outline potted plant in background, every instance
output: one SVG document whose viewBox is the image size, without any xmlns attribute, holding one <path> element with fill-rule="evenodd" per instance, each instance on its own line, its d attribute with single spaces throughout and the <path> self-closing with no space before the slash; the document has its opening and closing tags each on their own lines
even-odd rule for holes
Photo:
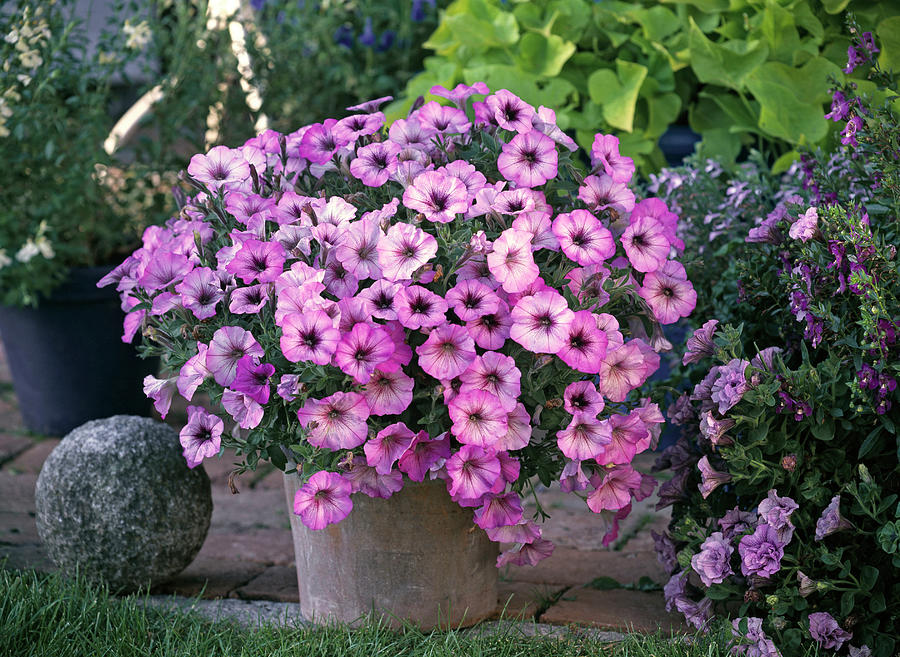
<svg viewBox="0 0 900 657">
<path fill-rule="evenodd" d="M 286 135 L 268 130 L 235 150 L 221 146 L 192 158 L 187 177 L 196 190 L 164 228 L 147 230 L 141 247 L 104 281 L 122 289 L 127 324 L 144 326 L 146 353 L 161 356 L 165 374 L 146 388 L 164 414 L 176 391 L 189 401 L 199 389 L 208 393 L 218 412 L 192 406 L 180 438 L 192 466 L 230 446 L 244 459 L 238 473 L 269 459 L 287 472 L 303 613 L 351 621 L 375 607 L 429 625 L 474 621 L 494 608 L 493 558 L 483 536 L 511 545 L 495 563 L 535 564 L 553 550 L 521 505 L 539 482 L 578 494 L 610 523 L 604 542 L 612 541 L 633 500 L 649 496 L 655 482 L 630 466 L 635 454 L 652 447 L 663 419 L 657 407 L 634 392 L 659 364 L 660 324 L 673 322 L 693 309 L 695 294 L 677 258 L 676 217 L 657 199 L 636 200 L 628 186 L 635 169 L 612 135 L 597 134 L 587 168 L 575 157 L 576 145 L 556 126 L 551 109 L 535 109 L 505 89 L 492 93 L 482 84 L 432 90 L 453 104 L 426 103 L 388 128 L 376 101 L 353 107 L 351 116 L 312 124 Z"/>
<path fill-rule="evenodd" d="M 900 151 L 895 78 L 878 67 L 876 40 L 852 24 L 853 40 L 846 69 L 868 74 L 867 94 L 848 83 L 835 83 L 829 116 L 841 129 L 841 143 L 832 154 L 805 155 L 801 170 L 805 190 L 787 197 L 746 232 L 745 243 L 721 275 L 738 285 L 718 290 L 723 323 L 712 317 L 689 338 L 683 363 L 694 364 L 695 384 L 668 411 L 669 420 L 683 427 L 682 439 L 662 454 L 659 464 L 674 475 L 659 491 L 661 506 L 674 505 L 669 531 L 657 538 L 659 558 L 673 575 L 665 588 L 668 608 L 680 610 L 695 626 L 704 627 L 716 613 L 730 613 L 738 654 L 800 655 L 809 641 L 842 654 L 889 656 L 897 653 L 900 594 L 900 457 L 898 437 L 898 332 L 900 288 L 897 266 Z"/>
</svg>

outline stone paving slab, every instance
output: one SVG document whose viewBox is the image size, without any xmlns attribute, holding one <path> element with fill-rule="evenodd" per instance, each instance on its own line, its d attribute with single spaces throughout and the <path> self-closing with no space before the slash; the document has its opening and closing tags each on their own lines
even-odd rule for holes
<svg viewBox="0 0 900 657">
<path fill-rule="evenodd" d="M 0 567 L 15 570 L 33 569 L 39 572 L 49 573 L 55 571 L 56 567 L 46 554 L 41 544 L 21 544 L 17 545 L 5 544 L 0 544 Z"/>
<path fill-rule="evenodd" d="M 527 620 L 532 620 L 557 596 L 564 591 L 566 587 L 561 587 L 517 581 L 499 581 L 498 586 L 498 605 L 495 614 L 496 619 L 500 617 Z"/>
<path fill-rule="evenodd" d="M 0 511 L 8 512 L 23 513 L 35 512 L 34 494 L 37 475 L 24 473 L 20 474 L 13 474 L 5 470 L 0 470 Z"/>
<path fill-rule="evenodd" d="M 0 465 L 12 460 L 22 453 L 29 449 L 34 444 L 31 440 L 24 436 L 16 434 L 4 432 L 4 429 L 8 429 L 13 427 L 4 427 L 2 423 L 2 417 L 0 417 Z"/>
<path fill-rule="evenodd" d="M 510 580 L 530 583 L 575 586 L 585 585 L 597 577 L 606 576 L 612 577 L 622 584 L 636 583 L 641 576 L 646 576 L 658 583 L 664 583 L 668 578 L 656 559 L 655 553 L 647 551 L 631 553 L 608 551 L 588 551 L 557 547 L 549 558 L 543 560 L 535 566 L 509 566 L 505 573 L 505 577 Z"/>
<path fill-rule="evenodd" d="M 35 443 L 29 442 L 29 448 L 6 465 L 6 469 L 15 474 L 24 473 L 38 475 L 44 462 L 49 455 L 61 441 L 58 439 L 48 438 Z"/>
<path fill-rule="evenodd" d="M 225 598 L 263 572 L 266 567 L 261 564 L 247 561 L 212 559 L 198 556 L 185 570 L 168 581 L 153 587 L 152 594 L 175 594 L 186 597 Z"/>
<path fill-rule="evenodd" d="M 41 541 L 38 535 L 33 514 L 25 513 L 0 511 L 0 550 L 5 545 L 39 544 Z"/>
<path fill-rule="evenodd" d="M 685 626 L 682 615 L 667 613 L 662 592 L 643 592 L 623 590 L 601 591 L 583 588 L 568 590 L 557 603 L 549 608 L 539 619 L 543 622 L 552 624 L 567 623 L 576 623 L 601 628 L 652 633 L 660 629 L 665 633 L 681 633 L 691 631 Z"/>
<path fill-rule="evenodd" d="M 213 526 L 198 556 L 226 561 L 231 560 L 244 560 L 265 565 L 286 566 L 294 566 L 294 549 L 290 530 L 284 528 L 276 529 L 262 528 L 244 532 L 222 531 L 220 527 Z"/>
<path fill-rule="evenodd" d="M 299 591 L 296 567 L 292 566 L 276 566 L 268 567 L 260 574 L 246 584 L 235 591 L 232 597 L 253 600 L 267 600 L 279 602 L 297 602 L 299 598 Z"/>
</svg>

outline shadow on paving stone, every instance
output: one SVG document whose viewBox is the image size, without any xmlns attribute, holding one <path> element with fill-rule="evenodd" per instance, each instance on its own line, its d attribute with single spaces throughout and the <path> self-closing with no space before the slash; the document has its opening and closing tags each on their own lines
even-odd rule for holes
<svg viewBox="0 0 900 657">
<path fill-rule="evenodd" d="M 159 595 L 153 595 L 142 598 L 135 598 L 136 603 L 165 610 L 174 610 L 193 613 L 212 621 L 226 621 L 235 623 L 248 628 L 257 628 L 264 624 L 299 627 L 309 624 L 300 616 L 299 603 L 288 603 L 265 601 L 253 601 L 232 599 L 210 600 Z"/>
</svg>

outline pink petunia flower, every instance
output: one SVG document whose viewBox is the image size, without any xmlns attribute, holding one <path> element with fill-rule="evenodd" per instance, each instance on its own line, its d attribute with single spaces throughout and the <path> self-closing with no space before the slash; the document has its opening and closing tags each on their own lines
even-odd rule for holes
<svg viewBox="0 0 900 657">
<path fill-rule="evenodd" d="M 631 158 L 620 155 L 619 150 L 619 138 L 613 135 L 596 134 L 592 145 L 590 157 L 592 166 L 595 170 L 602 167 L 606 174 L 612 178 L 615 183 L 629 183 L 635 171 L 635 165 Z"/>
<path fill-rule="evenodd" d="M 495 123 L 503 129 L 520 133 L 527 133 L 533 130 L 532 120 L 536 114 L 534 108 L 513 93 L 504 88 L 494 94 L 487 97 L 484 102 Z"/>
<path fill-rule="evenodd" d="M 183 307 L 191 311 L 197 319 L 206 319 L 216 314 L 216 307 L 224 296 L 219 279 L 209 267 L 199 267 L 194 269 L 183 278 L 175 287 L 176 292 L 181 296 L 181 303 Z"/>
<path fill-rule="evenodd" d="M 330 118 L 321 123 L 313 124 L 303 135 L 297 149 L 297 155 L 307 160 L 311 163 L 320 165 L 328 163 L 339 149 L 349 142 L 338 139 L 333 130 L 338 121 Z"/>
<path fill-rule="evenodd" d="M 385 184 L 396 170 L 399 163 L 398 155 L 401 150 L 400 146 L 390 141 L 372 143 L 357 150 L 357 157 L 350 162 L 350 173 L 365 185 L 371 187 L 379 187 Z"/>
<path fill-rule="evenodd" d="M 519 524 L 523 517 L 523 511 L 519 495 L 514 492 L 509 492 L 502 495 L 487 495 L 483 505 L 475 511 L 474 518 L 475 524 L 483 529 L 492 529 L 503 526 L 513 526 Z"/>
<path fill-rule="evenodd" d="M 410 116 L 437 133 L 446 134 L 466 134 L 472 126 L 467 118 L 465 112 L 459 109 L 442 105 L 435 101 L 430 101 L 414 112 Z"/>
<path fill-rule="evenodd" d="M 349 144 L 357 141 L 359 137 L 371 135 L 377 133 L 385 123 L 385 115 L 381 112 L 373 112 L 369 113 L 355 114 L 343 118 L 337 121 L 332 130 L 337 141 Z"/>
<path fill-rule="evenodd" d="M 451 452 L 449 434 L 444 433 L 433 439 L 424 431 L 420 431 L 415 437 L 410 447 L 400 458 L 398 462 L 398 468 L 414 481 L 421 482 L 432 468 L 437 468 L 443 465 L 445 460 L 449 458 Z"/>
<path fill-rule="evenodd" d="M 215 146 L 206 155 L 198 154 L 193 156 L 187 168 L 188 174 L 198 181 L 206 185 L 214 193 L 220 189 L 239 189 L 245 186 L 250 178 L 250 171 L 249 164 L 239 150 L 233 149 L 223 146 Z"/>
<path fill-rule="evenodd" d="M 351 484 L 351 490 L 355 493 L 360 492 L 370 497 L 386 499 L 403 488 L 403 477 L 401 472 L 394 470 L 384 474 L 380 473 L 373 467 L 368 466 L 364 457 L 358 454 L 353 457 L 349 470 L 344 476 Z"/>
<path fill-rule="evenodd" d="M 363 395 L 369 406 L 371 414 L 379 416 L 400 414 L 408 407 L 412 400 L 413 380 L 407 376 L 399 369 L 393 372 L 386 372 L 376 369 L 362 391 Z"/>
<path fill-rule="evenodd" d="M 340 331 L 334 327 L 333 321 L 325 312 L 315 310 L 307 312 L 290 314 L 285 317 L 282 326 L 282 335 L 280 339 L 280 346 L 285 358 L 291 362 L 310 361 L 319 365 L 325 365 L 330 363 L 340 338 Z"/>
<path fill-rule="evenodd" d="M 363 396 L 357 393 L 340 391 L 320 400 L 309 398 L 296 414 L 302 426 L 309 430 L 308 440 L 310 444 L 332 450 L 352 449 L 364 443 L 367 435 L 367 420 L 370 414 L 368 406 Z"/>
<path fill-rule="evenodd" d="M 236 314 L 256 314 L 269 302 L 269 290 L 270 286 L 267 284 L 259 284 L 251 286 L 238 288 L 232 291 L 229 304 L 229 311 Z"/>
<path fill-rule="evenodd" d="M 147 291 L 162 290 L 173 284 L 180 282 L 192 269 L 192 265 L 186 256 L 161 249 L 153 253 L 143 272 L 137 281 L 137 285 Z"/>
<path fill-rule="evenodd" d="M 401 222 L 391 226 L 386 235 L 381 236 L 377 247 L 379 263 L 385 279 L 394 281 L 410 279 L 416 270 L 427 263 L 437 252 L 437 242 L 434 237 L 417 227 L 410 224 Z"/>
<path fill-rule="evenodd" d="M 473 363 L 460 375 L 461 385 L 460 391 L 464 393 L 479 390 L 487 391 L 496 397 L 507 412 L 512 412 L 516 407 L 521 388 L 520 384 L 521 374 L 517 367 L 513 358 L 493 351 L 489 351 L 477 357 Z"/>
<path fill-rule="evenodd" d="M 606 334 L 597 327 L 596 319 L 590 311 L 582 310 L 574 313 L 574 318 L 569 326 L 564 345 L 557 354 L 561 360 L 571 367 L 581 372 L 594 374 L 599 371 L 600 364 L 606 354 L 608 341 Z"/>
<path fill-rule="evenodd" d="M 389 359 L 394 352 L 395 346 L 393 341 L 385 330 L 375 325 L 364 323 L 360 323 L 355 325 L 349 333 L 344 334 L 338 343 L 333 358 L 334 364 L 346 374 L 350 375 L 358 383 L 366 383 L 378 365 Z"/>
<path fill-rule="evenodd" d="M 492 250 L 487 256 L 487 263 L 491 274 L 500 282 L 506 292 L 522 292 L 539 276 L 540 270 L 534 260 L 531 245 L 531 234 L 515 229 L 505 229 L 494 242 Z"/>
<path fill-rule="evenodd" d="M 636 218 L 632 215 L 632 220 L 620 238 L 629 261 L 636 270 L 645 273 L 653 272 L 662 267 L 668 257 L 671 246 L 662 224 L 657 220 L 649 216 L 641 216 Z"/>
<path fill-rule="evenodd" d="M 599 389 L 603 395 L 612 401 L 617 402 L 623 402 L 630 391 L 640 386 L 648 375 L 648 365 L 645 361 L 645 355 L 637 344 L 638 340 L 634 339 L 624 345 L 613 350 L 608 350 L 606 355 L 601 362 L 598 373 L 599 379 Z"/>
<path fill-rule="evenodd" d="M 450 479 L 450 486 L 449 491 L 451 495 L 474 500 L 479 499 L 491 490 L 501 471 L 500 462 L 497 455 L 492 451 L 487 451 L 475 445 L 464 445 L 446 461 L 446 469 Z"/>
<path fill-rule="evenodd" d="M 429 93 L 450 100 L 461 109 L 465 108 L 466 100 L 473 95 L 490 93 L 487 85 L 483 82 L 477 82 L 470 86 L 463 83 L 457 84 L 453 90 L 448 90 L 442 85 L 435 85 L 430 88 Z"/>
<path fill-rule="evenodd" d="M 564 297 L 554 291 L 545 291 L 521 299 L 512 310 L 511 315 L 512 325 L 510 331 L 510 337 L 528 350 L 537 353 L 556 353 L 562 349 L 568 336 L 570 326 L 574 319 L 574 313 L 569 309 Z"/>
<path fill-rule="evenodd" d="M 507 433 L 507 413 L 498 397 L 484 390 L 473 390 L 459 393 L 447 406 L 452 423 L 451 432 L 461 443 L 486 448 L 492 448 L 498 439 Z"/>
<path fill-rule="evenodd" d="M 563 251 L 569 259 L 581 265 L 598 265 L 614 255 L 616 250 L 615 243 L 611 232 L 601 224 L 599 220 L 586 210 L 577 209 L 569 213 L 560 214 L 553 220 L 552 231 L 558 240 Z"/>
<path fill-rule="evenodd" d="M 403 195 L 403 205 L 410 209 L 423 213 L 427 220 L 438 223 L 447 223 L 453 220 L 457 214 L 465 214 L 469 208 L 468 193 L 464 184 L 457 178 L 448 174 L 437 171 L 426 171 L 417 176 L 412 185 L 406 188 Z"/>
<path fill-rule="evenodd" d="M 448 323 L 433 329 L 425 343 L 416 348 L 420 367 L 428 374 L 437 379 L 452 379 L 463 373 L 475 359 L 476 355 L 473 339 L 463 327 Z"/>
<path fill-rule="evenodd" d="M 557 124 L 556 115 L 555 111 L 542 105 L 538 107 L 537 116 L 532 117 L 532 123 L 534 128 L 542 132 L 552 139 L 558 144 L 573 152 L 578 149 L 577 143 L 561 130 Z"/>
<path fill-rule="evenodd" d="M 378 245 L 381 234 L 380 223 L 373 218 L 359 220 L 350 224 L 345 231 L 343 241 L 335 248 L 335 258 L 354 276 L 360 280 L 369 278 L 376 279 L 381 276 L 381 271 L 378 261 Z"/>
<path fill-rule="evenodd" d="M 228 272 L 239 278 L 246 284 L 256 281 L 263 283 L 274 282 L 283 272 L 283 266 L 286 259 L 286 254 L 283 247 L 278 242 L 266 242 L 250 239 L 244 242 L 234 257 L 224 269 Z"/>
<path fill-rule="evenodd" d="M 556 251 L 561 250 L 559 241 L 552 231 L 552 223 L 550 217 L 550 213 L 542 210 L 534 210 L 518 214 L 512 222 L 511 228 L 529 233 L 532 251 L 537 251 L 541 249 Z"/>
<path fill-rule="evenodd" d="M 258 426 L 262 420 L 264 413 L 262 405 L 250 396 L 244 393 L 229 389 L 227 389 L 222 393 L 221 403 L 223 407 L 235 421 L 241 429 L 252 429 Z"/>
<path fill-rule="evenodd" d="M 632 491 L 640 489 L 641 485 L 641 474 L 628 465 L 621 465 L 607 470 L 593 492 L 588 496 L 587 501 L 589 508 L 596 513 L 606 510 L 616 511 L 630 505 Z"/>
<path fill-rule="evenodd" d="M 697 294 L 690 281 L 676 278 L 665 274 L 660 271 L 647 273 L 644 277 L 643 284 L 637 288 L 638 293 L 647 303 L 650 307 L 656 320 L 661 324 L 670 324 L 676 322 L 679 318 L 689 316 L 695 308 L 697 300 Z"/>
<path fill-rule="evenodd" d="M 274 218 L 276 203 L 274 198 L 265 198 L 255 193 L 244 193 L 237 191 L 228 191 L 225 196 L 225 209 L 244 225 L 249 225 Z"/>
<path fill-rule="evenodd" d="M 612 177 L 604 173 L 599 175 L 590 175 L 585 178 L 578 192 L 578 198 L 584 202 L 591 210 L 599 212 L 608 209 L 614 213 L 614 218 L 632 211 L 635 205 L 635 196 L 625 183 L 616 183 Z"/>
<path fill-rule="evenodd" d="M 586 414 L 579 414 L 574 416 L 567 428 L 557 433 L 557 444 L 564 455 L 569 458 L 580 461 L 595 458 L 610 441 L 610 437 L 599 420 Z"/>
<path fill-rule="evenodd" d="M 177 388 L 178 377 L 171 377 L 164 379 L 160 379 L 152 375 L 147 375 L 143 380 L 143 391 L 146 396 L 154 401 L 154 407 L 164 420 L 171 405 L 172 399 Z"/>
<path fill-rule="evenodd" d="M 379 432 L 376 436 L 365 443 L 364 450 L 366 457 L 366 462 L 369 466 L 374 467 L 379 474 L 388 474 L 392 469 L 394 464 L 412 445 L 415 434 L 401 421 L 388 426 Z"/>
<path fill-rule="evenodd" d="M 532 434 L 531 420 L 527 410 L 522 403 L 517 403 L 515 409 L 507 415 L 507 433 L 496 441 L 494 445 L 495 449 L 507 451 L 512 451 L 524 448 L 529 444 Z"/>
<path fill-rule="evenodd" d="M 542 185 L 557 175 L 558 171 L 558 155 L 555 142 L 544 134 L 536 130 L 522 134 L 518 134 L 508 143 L 503 145 L 501 153 L 498 158 L 498 169 L 505 179 L 515 183 L 519 187 L 526 187 L 530 188 Z"/>
<path fill-rule="evenodd" d="M 603 422 L 605 431 L 610 437 L 610 441 L 599 455 L 594 458 L 603 465 L 625 465 L 631 462 L 638 450 L 638 446 L 649 437 L 650 433 L 640 414 L 632 412 L 627 415 L 616 413 Z"/>
<path fill-rule="evenodd" d="M 245 394 L 260 404 L 267 404 L 270 394 L 269 379 L 275 372 L 275 367 L 269 363 L 256 364 L 253 356 L 245 355 L 237 363 L 235 379 L 229 387 L 233 390 Z"/>
<path fill-rule="evenodd" d="M 221 436 L 224 430 L 224 424 L 221 419 L 198 406 L 187 406 L 188 422 L 180 431 L 179 438 L 188 467 L 192 469 L 201 463 L 204 458 L 209 458 L 218 454 L 221 446 Z"/>
<path fill-rule="evenodd" d="M 505 565 L 530 566 L 534 566 L 542 560 L 551 556 L 554 550 L 554 544 L 550 541 L 542 538 L 538 538 L 531 542 L 515 547 L 500 554 L 496 563 L 497 568 L 501 568 Z"/>
<path fill-rule="evenodd" d="M 414 285 L 400 289 L 394 299 L 398 321 L 405 327 L 412 330 L 416 330 L 424 327 L 429 328 L 443 324 L 446 320 L 446 312 L 449 307 L 446 301 L 442 297 L 423 287 Z"/>
<path fill-rule="evenodd" d="M 249 331 L 237 326 L 224 326 L 215 332 L 208 348 L 205 363 L 217 383 L 222 386 L 229 386 L 234 381 L 238 361 L 246 354 L 258 358 L 264 357 L 264 350 Z"/>
<path fill-rule="evenodd" d="M 389 135 L 390 141 L 399 145 L 402 149 L 411 148 L 427 152 L 433 150 L 432 139 L 436 132 L 432 127 L 426 126 L 420 121 L 414 118 L 400 119 L 393 122 L 389 130 Z"/>
<path fill-rule="evenodd" d="M 477 280 L 468 279 L 460 281 L 446 293 L 446 301 L 452 307 L 459 318 L 464 321 L 470 321 L 486 314 L 492 314 L 497 310 L 500 300 L 490 287 Z"/>
<path fill-rule="evenodd" d="M 191 401 L 196 390 L 205 380 L 205 379 L 213 375 L 206 366 L 206 358 L 208 345 L 197 342 L 198 353 L 188 359 L 179 372 L 177 383 L 177 387 L 179 392 L 185 400 Z"/>
<path fill-rule="evenodd" d="M 331 524 L 339 522 L 349 514 L 353 507 L 353 503 L 350 497 L 352 488 L 350 482 L 340 475 L 322 470 L 313 474 L 306 483 L 296 492 L 293 505 L 294 513 L 300 517 L 302 523 L 311 530 L 320 530 Z"/>
<path fill-rule="evenodd" d="M 367 309 L 371 317 L 386 320 L 393 320 L 397 319 L 397 313 L 395 307 L 396 296 L 402 288 L 400 284 L 387 281 L 383 279 L 378 279 L 367 288 L 361 291 L 356 297 L 362 299 L 366 302 Z"/>
<path fill-rule="evenodd" d="M 595 417 L 604 409 L 604 401 L 593 382 L 589 381 L 580 381 L 569 384 L 564 391 L 564 409 L 572 415 L 586 415 L 590 417 Z"/>
<path fill-rule="evenodd" d="M 484 315 L 466 323 L 466 328 L 479 347 L 488 350 L 497 350 L 502 348 L 510 334 L 510 330 L 512 323 L 510 316 L 508 303 L 501 301 L 494 313 Z"/>
</svg>

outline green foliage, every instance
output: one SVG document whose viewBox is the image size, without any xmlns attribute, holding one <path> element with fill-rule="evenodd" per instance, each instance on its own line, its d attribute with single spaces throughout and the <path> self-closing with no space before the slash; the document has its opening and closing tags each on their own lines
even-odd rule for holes
<svg viewBox="0 0 900 657">
<path fill-rule="evenodd" d="M 662 4 L 648 0 L 628 1 L 544 0 L 505 3 L 498 0 L 455 0 L 442 15 L 440 25 L 424 45 L 436 54 L 425 60 L 425 71 L 410 80 L 405 99 L 393 105 L 388 118 L 400 118 L 413 100 L 437 84 L 447 86 L 484 80 L 492 89 L 507 88 L 532 104 L 555 108 L 560 127 L 573 133 L 581 146 L 588 148 L 596 132 L 619 131 L 623 151 L 645 172 L 658 170 L 664 163 L 656 142 L 670 125 L 687 117 L 692 128 L 704 137 L 699 153 L 731 164 L 744 147 L 754 147 L 763 152 L 769 163 L 784 155 L 790 159 L 796 147 L 822 143 L 831 131 L 822 111 L 829 75 L 839 75 L 847 60 L 847 45 L 838 11 L 852 3 L 811 0 L 675 0 Z M 882 65 L 895 65 L 900 52 L 900 18 L 890 3 L 855 0 L 850 8 L 867 24 L 878 25 L 878 37 L 883 40 Z"/>
</svg>

